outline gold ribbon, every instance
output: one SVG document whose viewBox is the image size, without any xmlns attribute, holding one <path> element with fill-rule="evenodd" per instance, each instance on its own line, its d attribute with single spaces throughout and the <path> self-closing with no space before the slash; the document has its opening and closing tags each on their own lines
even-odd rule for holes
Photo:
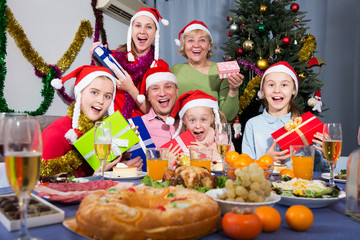
<svg viewBox="0 0 360 240">
<path fill-rule="evenodd" d="M 301 127 L 305 125 L 317 117 L 314 116 L 303 122 L 301 117 L 295 118 L 289 121 L 290 123 L 289 122 L 288 126 L 295 126 L 295 124 L 298 124 L 294 129 L 291 129 L 289 130 L 285 128 L 288 132 L 282 135 L 277 138 L 276 139 L 277 142 L 284 138 L 290 134 L 294 131 L 298 134 L 305 146 L 309 145 L 309 144 L 306 138 L 303 133 L 300 129 Z M 287 125 L 287 124 L 288 123 L 284 124 Z M 292 120 L 292 124 L 291 122 Z M 295 120 L 295 123 L 294 122 Z M 299 122 L 300 121 L 302 122 Z"/>
<path fill-rule="evenodd" d="M 290 120 L 286 123 L 285 124 L 284 128 L 288 131 L 291 131 L 297 128 L 302 122 L 302 117 L 296 117 L 298 118 L 294 118 Z"/>
</svg>

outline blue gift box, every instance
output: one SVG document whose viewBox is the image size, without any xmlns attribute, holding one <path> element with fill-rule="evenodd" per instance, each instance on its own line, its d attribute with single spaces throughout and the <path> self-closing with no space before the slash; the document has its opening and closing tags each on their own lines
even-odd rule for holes
<svg viewBox="0 0 360 240">
<path fill-rule="evenodd" d="M 116 77 L 115 73 L 112 70 L 112 68 L 117 69 L 119 74 L 122 76 L 120 77 L 126 78 L 121 66 L 115 59 L 111 54 L 113 53 L 102 45 L 99 45 L 94 49 L 93 54 L 102 64 L 105 67 L 109 69 L 114 77 Z"/>
<path fill-rule="evenodd" d="M 126 151 L 132 153 L 132 157 L 131 155 L 130 159 L 136 158 L 134 157 L 140 156 L 143 160 L 143 165 L 142 170 L 146 172 L 147 171 L 146 164 L 146 148 L 154 148 L 156 147 L 152 140 L 150 135 L 141 117 L 142 116 L 138 116 L 127 120 L 129 124 L 132 124 L 138 127 L 137 131 L 141 134 L 138 136 L 140 141 L 135 145 Z"/>
</svg>

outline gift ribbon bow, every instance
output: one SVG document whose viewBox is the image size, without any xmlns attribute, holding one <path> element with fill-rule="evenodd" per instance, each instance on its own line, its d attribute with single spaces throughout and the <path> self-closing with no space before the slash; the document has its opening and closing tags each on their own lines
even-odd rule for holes
<svg viewBox="0 0 360 240">
<path fill-rule="evenodd" d="M 114 53 L 110 50 L 101 45 L 99 45 L 96 49 L 95 47 L 95 51 L 103 61 L 106 59 L 107 59 L 117 67 L 124 75 L 125 76 L 124 72 L 123 72 L 121 67 L 119 66 L 117 62 L 115 62 L 113 58 L 110 54 Z M 98 49 L 101 49 L 102 51 L 102 53 L 100 53 L 99 54 Z M 112 71 L 111 66 L 109 66 L 109 67 L 112 73 Z"/>
<path fill-rule="evenodd" d="M 277 138 L 276 139 L 277 142 L 289 135 L 290 133 L 294 131 L 298 134 L 305 146 L 308 146 L 309 144 L 304 134 L 301 130 L 300 128 L 316 118 L 315 116 L 312 117 L 303 122 L 303 119 L 300 117 L 295 118 L 286 123 L 284 127 L 288 132 L 284 134 Z"/>
</svg>

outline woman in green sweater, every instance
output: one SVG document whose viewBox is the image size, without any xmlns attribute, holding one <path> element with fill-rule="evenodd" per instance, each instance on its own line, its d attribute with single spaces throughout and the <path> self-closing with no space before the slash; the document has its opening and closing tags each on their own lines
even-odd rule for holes
<svg viewBox="0 0 360 240">
<path fill-rule="evenodd" d="M 176 75 L 179 89 L 179 95 L 192 90 L 201 90 L 214 97 L 218 100 L 219 108 L 225 115 L 228 121 L 233 120 L 237 114 L 239 109 L 238 99 L 239 99 L 238 90 L 243 81 L 244 76 L 240 73 L 234 74 L 228 79 L 220 79 L 217 70 L 216 63 L 209 60 L 212 55 L 211 48 L 216 49 L 212 41 L 211 35 L 209 30 L 203 22 L 194 20 L 184 27 L 179 34 L 179 38 L 174 41 L 180 46 L 179 53 L 188 59 L 188 63 L 176 64 L 169 69 Z"/>
</svg>

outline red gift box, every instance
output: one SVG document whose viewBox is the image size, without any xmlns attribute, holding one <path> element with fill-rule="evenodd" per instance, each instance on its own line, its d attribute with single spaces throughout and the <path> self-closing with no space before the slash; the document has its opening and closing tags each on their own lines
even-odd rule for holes
<svg viewBox="0 0 360 240">
<path fill-rule="evenodd" d="M 162 148 L 167 148 L 172 144 L 173 144 L 172 148 L 176 147 L 178 144 L 181 148 L 179 155 L 180 153 L 188 151 L 187 149 L 188 146 L 192 145 L 192 142 L 196 142 L 196 141 L 192 134 L 187 130 L 186 131 L 182 133 L 178 136 L 170 141 L 163 145 Z"/>
<path fill-rule="evenodd" d="M 225 78 L 229 78 L 232 74 L 240 72 L 240 68 L 237 62 L 238 61 L 228 61 L 226 62 L 221 62 L 217 63 L 217 68 L 219 76 L 221 79 Z"/>
<path fill-rule="evenodd" d="M 318 132 L 322 133 L 323 129 L 323 123 L 310 112 L 307 112 L 301 116 L 293 119 L 286 123 L 284 127 L 283 127 L 271 134 L 272 136 L 283 151 L 284 150 L 289 149 L 290 145 L 308 145 L 312 144 L 313 136 Z"/>
</svg>

